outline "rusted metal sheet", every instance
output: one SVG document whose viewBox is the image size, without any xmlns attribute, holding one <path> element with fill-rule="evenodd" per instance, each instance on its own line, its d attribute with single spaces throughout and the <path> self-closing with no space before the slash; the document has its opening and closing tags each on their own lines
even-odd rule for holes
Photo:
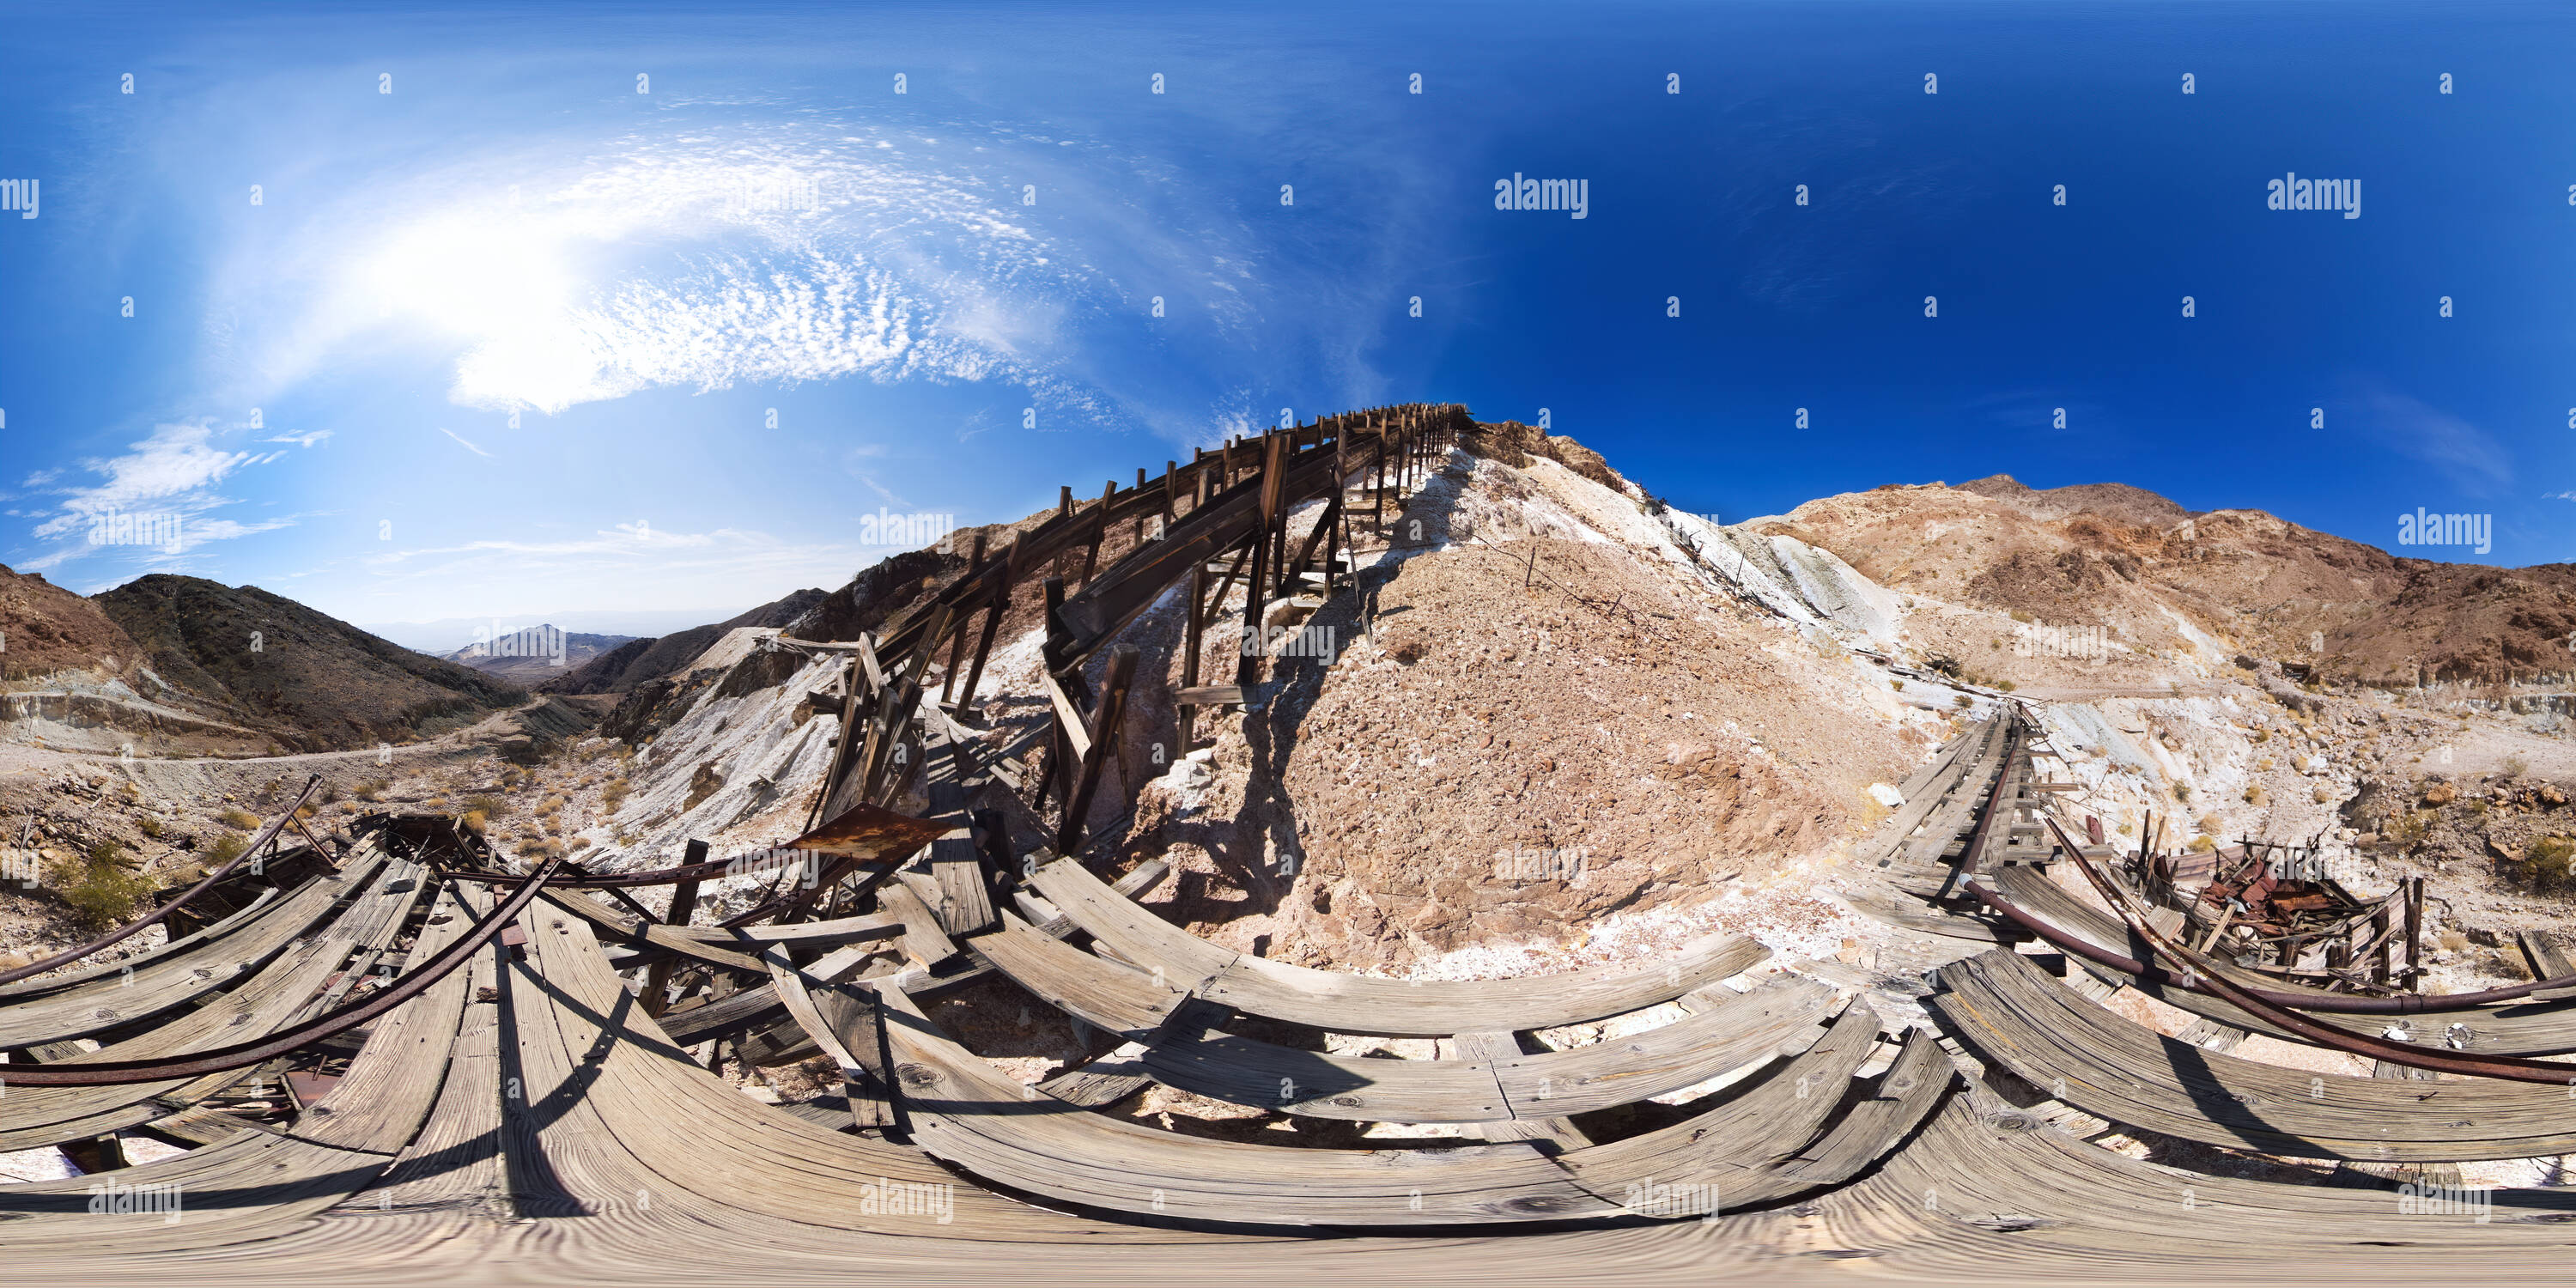
<svg viewBox="0 0 2576 1288">
<path fill-rule="evenodd" d="M 923 847 L 946 833 L 948 826 L 939 822 L 913 817 L 861 801 L 812 831 L 787 843 L 783 848 L 862 858 L 899 858 Z"/>
</svg>

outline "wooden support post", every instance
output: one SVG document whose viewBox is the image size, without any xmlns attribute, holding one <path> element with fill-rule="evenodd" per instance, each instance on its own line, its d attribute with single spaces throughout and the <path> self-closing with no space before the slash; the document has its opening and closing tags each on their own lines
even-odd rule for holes
<svg viewBox="0 0 2576 1288">
<path fill-rule="evenodd" d="M 2369 946 L 2369 967 L 2373 980 L 2384 985 L 2391 979 L 2396 946 L 2389 935 L 2392 929 L 2392 910 L 2384 903 L 2373 915 L 2370 921 L 2372 942 Z"/>
<path fill-rule="evenodd" d="M 1203 561 L 1193 566 L 1190 575 L 1181 682 L 1184 689 L 1197 687 L 1206 608 L 1203 601 L 1207 568 Z M 1183 704 L 1178 707 L 1178 738 L 1177 755 L 1185 756 L 1192 750 L 1196 704 Z"/>
<path fill-rule="evenodd" d="M 1281 579 L 1283 594 L 1292 595 L 1297 592 L 1296 580 L 1301 576 L 1318 545 L 1332 529 L 1341 509 L 1340 498 L 1336 496 L 1327 502 L 1327 507 L 1307 536 L 1300 544 L 1296 557 L 1283 568 Z"/>
<path fill-rule="evenodd" d="M 1081 760 L 1058 830 L 1058 852 L 1069 857 L 1076 857 L 1088 810 L 1103 767 L 1116 753 L 1120 720 L 1139 656 L 1135 647 L 1121 644 L 1112 650 L 1101 696 L 1092 715 L 1089 752 Z"/>
<path fill-rule="evenodd" d="M 945 707 L 952 703 L 952 693 L 960 670 L 967 632 L 961 627 L 956 633 L 943 679 L 939 702 Z M 985 552 L 986 534 L 980 532 L 975 536 L 965 576 L 974 576 L 982 564 Z"/>
<path fill-rule="evenodd" d="M 2421 956 L 2421 941 L 2424 901 L 2424 877 L 2415 876 L 2408 878 L 2405 912 L 2406 958 L 2406 985 L 2412 992 L 2422 990 Z"/>
<path fill-rule="evenodd" d="M 1092 540 L 1087 548 L 1080 578 L 1076 585 L 1087 585 L 1094 572 L 1100 548 L 1106 537 L 1107 517 L 1116 488 L 1115 481 L 1106 484 L 1099 505 L 1099 511 L 1093 525 Z"/>
<path fill-rule="evenodd" d="M 1011 590 L 1012 575 L 1017 565 L 1019 546 L 1016 537 L 1013 544 L 1004 552 L 1000 574 L 987 611 L 979 642 L 962 691 L 958 698 L 958 709 L 973 705 L 975 692 L 995 641 L 999 624 L 1008 607 Z"/>
<path fill-rule="evenodd" d="M 1274 436 L 1268 440 L 1261 483 L 1259 524 L 1253 536 L 1244 620 L 1245 640 L 1256 640 L 1264 624 L 1270 566 L 1266 563 L 1280 519 L 1279 504 L 1283 472 L 1279 467 L 1280 441 Z M 1238 651 L 1237 683 L 1248 688 L 1256 681 L 1258 650 L 1246 646 Z"/>
<path fill-rule="evenodd" d="M 666 956 L 648 967 L 642 1002 L 647 1013 L 658 1017 L 669 1004 L 668 986 L 676 958 Z M 675 882 L 669 907 L 663 919 L 666 925 L 683 926 L 689 924 L 693 916 L 700 883 L 696 878 Z M 706 861 L 710 843 L 693 838 L 685 844 L 683 864 L 692 866 Z"/>
<path fill-rule="evenodd" d="M 1384 511 L 1388 468 L 1387 447 L 1388 441 L 1384 424 L 1375 424 L 1376 436 L 1373 441 L 1375 474 L 1373 526 L 1377 535 L 1383 542 L 1386 535 L 1386 524 Z"/>
<path fill-rule="evenodd" d="M 1037 793 L 1032 803 L 1032 809 L 1041 810 L 1058 779 L 1065 775 L 1067 759 L 1071 751 L 1071 741 L 1061 711 L 1050 715 L 1051 731 L 1047 762 L 1039 777 Z M 1059 630 L 1057 614 L 1065 599 L 1064 583 L 1060 577 L 1050 577 L 1043 582 L 1044 604 L 1042 623 L 1041 666 L 1051 677 L 1059 661 Z"/>
<path fill-rule="evenodd" d="M 844 679 L 845 692 L 832 762 L 825 776 L 805 828 L 809 831 L 836 814 L 828 814 L 846 776 L 858 746 L 855 733 L 863 695 L 871 693 L 871 687 L 865 680 L 860 659 L 853 655 Z"/>
</svg>

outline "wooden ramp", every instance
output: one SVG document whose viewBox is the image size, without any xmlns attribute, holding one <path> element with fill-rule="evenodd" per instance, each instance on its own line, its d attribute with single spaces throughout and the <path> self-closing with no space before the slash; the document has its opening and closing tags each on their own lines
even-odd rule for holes
<svg viewBox="0 0 2576 1288">
<path fill-rule="evenodd" d="M 2138 1025 L 2068 991 L 2025 957 L 2000 950 L 1943 968 L 1944 991 L 1926 1002 L 1973 1047 L 2059 1100 L 2108 1120 L 2189 1140 L 2297 1157 L 2370 1161 L 2452 1161 L 2532 1157 L 2576 1152 L 2576 1106 L 2565 1090 L 2474 1079 L 2446 1079 L 2436 1083 L 2308 1073 L 2206 1049 Z"/>
<path fill-rule="evenodd" d="M 1031 884 L 1103 948 L 1170 988 L 1228 1008 L 1334 1032 L 1401 1037 L 1444 1037 L 1459 1033 L 1547 1029 L 1592 1021 L 1658 1004 L 1748 970 L 1768 957 L 1768 949 L 1740 936 L 1711 936 L 1685 947 L 1669 962 L 1642 968 L 1601 967 L 1556 975 L 1493 981 L 1405 981 L 1318 970 L 1253 957 L 1201 940 L 1116 892 L 1078 863 L 1060 861 L 1039 869 Z"/>
</svg>

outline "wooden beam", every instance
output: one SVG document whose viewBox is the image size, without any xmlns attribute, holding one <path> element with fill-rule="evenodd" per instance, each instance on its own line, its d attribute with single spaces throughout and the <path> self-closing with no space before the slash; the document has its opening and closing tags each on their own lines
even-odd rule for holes
<svg viewBox="0 0 2576 1288">
<path fill-rule="evenodd" d="M 945 672 L 939 701 L 943 706 L 951 701 L 951 692 L 960 672 L 967 633 L 961 628 L 956 633 Z M 967 567 L 967 575 L 971 575 L 982 563 L 985 554 L 986 534 L 978 532 L 974 539 Z"/>
<path fill-rule="evenodd" d="M 1082 755 L 1058 830 L 1058 852 L 1073 856 L 1084 829 L 1086 814 L 1097 787 L 1102 768 L 1119 733 L 1119 725 L 1140 654 L 1132 645 L 1121 645 L 1112 650 L 1102 694 L 1094 712 L 1090 733 L 1090 748 Z"/>
<path fill-rule="evenodd" d="M 1085 728 L 1086 720 L 1071 697 L 1053 675 L 1041 671 L 1041 684 L 1051 701 L 1056 718 L 1076 757 L 1088 757 L 1091 751 L 1092 742 Z"/>
<path fill-rule="evenodd" d="M 932 819 L 955 824 L 951 832 L 932 843 L 930 865 L 941 898 L 936 910 L 943 927 L 952 938 L 981 933 L 998 925 L 982 855 L 973 843 L 965 789 L 953 780 L 931 786 Z"/>
</svg>

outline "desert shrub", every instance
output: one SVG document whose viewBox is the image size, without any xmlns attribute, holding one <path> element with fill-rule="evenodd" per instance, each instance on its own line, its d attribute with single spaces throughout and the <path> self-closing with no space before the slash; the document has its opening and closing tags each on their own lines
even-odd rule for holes
<svg viewBox="0 0 2576 1288">
<path fill-rule="evenodd" d="M 2531 865 L 2531 877 L 2535 885 L 2543 890 L 2566 886 L 2570 879 L 2571 861 L 2576 861 L 2576 840 L 2561 836 L 2545 836 L 2534 841 L 2526 852 Z"/>
<path fill-rule="evenodd" d="M 487 812 L 480 810 L 469 810 L 458 822 L 466 831 L 479 834 L 485 832 L 490 824 Z"/>
<path fill-rule="evenodd" d="M 2034 621 L 2033 615 L 2023 610 L 2016 609 L 2009 612 L 2009 617 L 2018 623 L 2028 624 Z"/>
<path fill-rule="evenodd" d="M 631 793 L 632 787 L 628 780 L 622 776 L 608 782 L 602 789 L 601 798 L 604 808 L 612 812 L 620 808 Z"/>
<path fill-rule="evenodd" d="M 370 803 L 378 802 L 390 784 L 385 779 L 377 779 L 362 784 L 356 789 L 354 794 L 358 800 Z"/>
<path fill-rule="evenodd" d="M 2265 805 L 2267 797 L 2264 789 L 2260 783 L 2249 785 L 2245 790 L 2243 797 L 2246 803 L 2257 806 Z"/>
<path fill-rule="evenodd" d="M 228 826 L 245 831 L 256 831 L 261 825 L 261 819 L 238 808 L 228 808 L 219 815 L 219 820 Z"/>
<path fill-rule="evenodd" d="M 2013 681 L 2007 680 L 2000 680 L 1996 682 L 1995 687 L 2001 691 L 2006 692 L 2011 692 L 2015 690 L 2017 686 Z"/>
<path fill-rule="evenodd" d="M 2175 783 L 2172 787 L 2172 793 L 2177 801 L 2188 802 L 2191 796 L 2191 786 L 2187 783 Z"/>
<path fill-rule="evenodd" d="M 145 814 L 138 817 L 137 822 L 138 829 L 145 838 L 157 840 L 162 836 L 164 829 L 160 819 L 153 815 Z"/>
<path fill-rule="evenodd" d="M 48 878 L 55 894 L 76 913 L 85 925 L 96 927 L 112 926 L 130 919 L 155 886 L 148 878 L 129 870 L 122 848 L 109 841 L 95 843 L 81 860 L 57 863 Z"/>
<path fill-rule="evenodd" d="M 237 832 L 228 831 L 219 835 L 209 848 L 204 861 L 211 867 L 219 867 L 238 857 L 246 847 L 248 838 Z"/>
<path fill-rule="evenodd" d="M 487 817 L 497 816 L 507 812 L 508 807 L 505 801 L 487 795 L 477 795 L 466 799 L 465 807 L 469 812 L 481 814 Z"/>
<path fill-rule="evenodd" d="M 2195 837 L 2186 848 L 2193 853 L 2205 853 L 2216 850 L 2217 846 L 2215 839 L 2207 835 L 2201 835 Z"/>
<path fill-rule="evenodd" d="M 2430 820 L 2435 811 L 2417 811 L 2411 810 L 2392 818 L 2385 834 L 2391 842 L 2404 847 L 2411 847 L 2422 843 L 2429 832 Z"/>
<path fill-rule="evenodd" d="M 2322 784 L 2313 788 L 2311 796 L 2312 803 L 2319 804 L 2327 804 L 2333 800 L 2333 792 Z"/>
<path fill-rule="evenodd" d="M 578 853 L 589 848 L 593 843 L 587 838 L 574 838 L 569 845 L 569 850 L 574 853 Z"/>
<path fill-rule="evenodd" d="M 2529 764 L 2527 758 L 2517 753 L 2508 757 L 2503 763 L 2503 772 L 2506 777 L 2520 778 L 2529 772 Z"/>
</svg>

